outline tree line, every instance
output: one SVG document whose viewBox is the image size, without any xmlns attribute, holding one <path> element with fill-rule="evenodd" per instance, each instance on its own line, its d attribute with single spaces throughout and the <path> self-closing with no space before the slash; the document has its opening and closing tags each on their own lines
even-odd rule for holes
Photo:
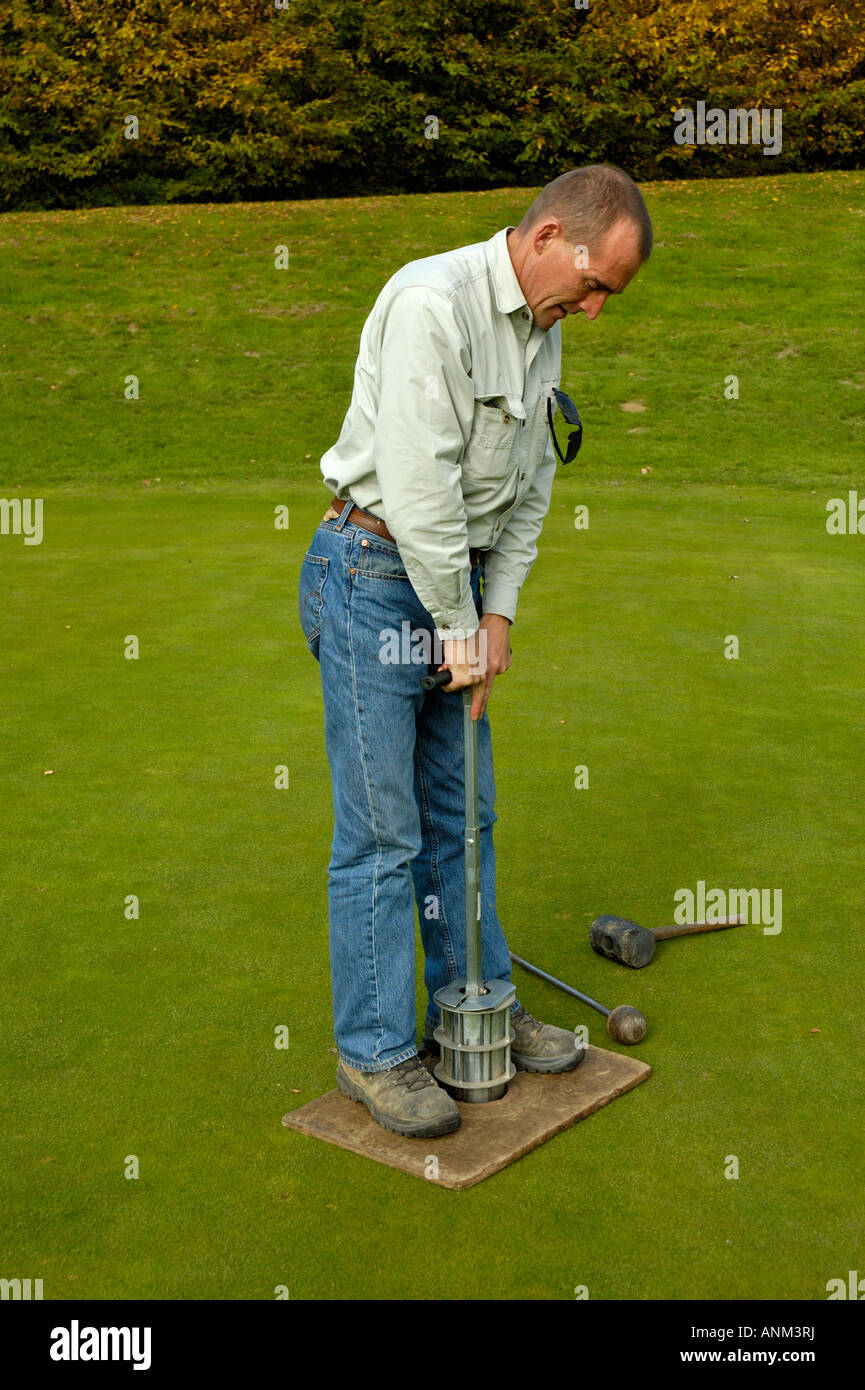
<svg viewBox="0 0 865 1390">
<path fill-rule="evenodd" d="M 168 202 L 303 198 L 544 184 L 567 168 L 609 158 L 639 180 L 730 176 L 861 166 L 865 128 L 865 0 L 450 0 L 5 0 L 0 20 L 0 199 L 6 209 Z M 772 146 L 759 139 L 768 114 L 774 124 Z"/>
</svg>

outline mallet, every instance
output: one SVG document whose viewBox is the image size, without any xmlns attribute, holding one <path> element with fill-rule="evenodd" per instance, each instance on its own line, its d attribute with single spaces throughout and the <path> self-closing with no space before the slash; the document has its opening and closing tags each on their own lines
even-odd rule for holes
<svg viewBox="0 0 865 1390">
<path fill-rule="evenodd" d="M 602 915 L 595 919 L 590 928 L 589 935 L 590 944 L 596 953 L 635 969 L 644 968 L 653 958 L 657 941 L 725 929 L 743 924 L 739 916 L 711 923 L 683 924 L 651 929 L 644 928 L 632 921 L 612 915 Z"/>
<path fill-rule="evenodd" d="M 606 1018 L 606 1032 L 615 1040 L 628 1045 L 635 1045 L 645 1038 L 647 1030 L 647 1023 L 643 1015 L 632 1006 L 622 1005 L 610 1010 L 589 997 L 528 962 L 512 952 L 508 952 L 511 960 L 526 970 L 594 1009 Z"/>
</svg>

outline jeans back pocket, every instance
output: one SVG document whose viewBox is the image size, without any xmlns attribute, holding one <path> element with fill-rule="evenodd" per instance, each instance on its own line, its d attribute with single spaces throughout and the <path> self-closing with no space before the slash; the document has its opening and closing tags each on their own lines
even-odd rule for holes
<svg viewBox="0 0 865 1390">
<path fill-rule="evenodd" d="M 323 591 L 329 564 L 329 558 L 315 555 L 310 552 L 305 555 L 301 568 L 299 583 L 299 620 L 308 647 L 314 657 L 318 660 L 318 650 L 322 623 Z"/>
</svg>

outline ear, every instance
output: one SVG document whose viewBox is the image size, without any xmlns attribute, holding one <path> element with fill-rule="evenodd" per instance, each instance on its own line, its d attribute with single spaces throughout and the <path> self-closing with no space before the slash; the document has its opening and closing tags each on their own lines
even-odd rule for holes
<svg viewBox="0 0 865 1390">
<path fill-rule="evenodd" d="M 556 217 L 550 216 L 537 224 L 532 233 L 532 245 L 536 255 L 541 255 L 560 238 L 564 241 L 564 229 L 562 223 Z"/>
</svg>

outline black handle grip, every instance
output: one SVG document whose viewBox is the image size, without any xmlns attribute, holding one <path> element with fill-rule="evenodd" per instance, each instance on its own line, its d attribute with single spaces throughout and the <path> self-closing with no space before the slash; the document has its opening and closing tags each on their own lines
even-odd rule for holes
<svg viewBox="0 0 865 1390">
<path fill-rule="evenodd" d="M 424 690 L 428 691 L 449 684 L 453 679 L 452 674 L 449 668 L 445 668 L 432 675 L 426 675 L 421 678 L 421 685 Z"/>
</svg>

